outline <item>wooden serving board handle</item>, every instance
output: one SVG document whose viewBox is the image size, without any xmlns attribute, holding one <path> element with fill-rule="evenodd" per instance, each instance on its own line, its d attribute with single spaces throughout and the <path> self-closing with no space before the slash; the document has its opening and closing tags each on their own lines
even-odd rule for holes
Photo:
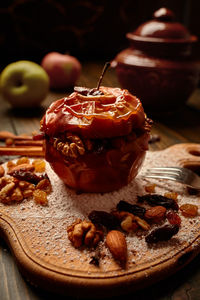
<svg viewBox="0 0 200 300">
<path fill-rule="evenodd" d="M 129 236 L 129 249 L 127 266 L 123 270 L 113 259 L 105 246 L 105 257 L 98 267 L 90 264 L 90 257 L 87 251 L 74 249 L 68 239 L 66 229 L 74 220 L 75 216 L 80 215 L 85 219 L 91 210 L 102 210 L 103 206 L 108 212 L 115 207 L 119 201 L 123 199 L 129 202 L 135 203 L 138 194 L 143 194 L 145 191 L 144 187 L 149 181 L 139 176 L 127 186 L 117 191 L 103 195 L 97 194 L 84 194 L 78 195 L 64 186 L 47 164 L 47 173 L 53 185 L 53 192 L 49 196 L 49 205 L 45 207 L 38 206 L 30 200 L 16 205 L 6 206 L 0 202 L 0 233 L 5 239 L 9 245 L 15 258 L 20 270 L 28 281 L 45 289 L 65 294 L 79 297 L 96 298 L 106 297 L 123 294 L 151 284 L 168 276 L 183 267 L 200 252 L 200 217 L 197 216 L 190 232 L 190 220 L 181 216 L 182 222 L 180 233 L 172 241 L 163 243 L 161 247 L 156 245 L 152 248 L 147 247 L 143 235 L 139 240 L 136 235 Z M 200 170 L 200 145 L 188 143 L 189 144 L 178 144 L 161 151 L 148 152 L 143 168 L 144 170 L 155 166 L 182 166 L 196 170 Z M 197 196 L 186 195 L 186 190 L 183 185 L 174 182 L 170 183 L 159 181 L 156 187 L 156 193 L 163 194 L 170 191 L 176 191 L 181 195 L 180 199 L 181 203 L 195 203 L 200 208 L 200 204 Z M 89 212 L 85 208 L 86 202 Z"/>
</svg>

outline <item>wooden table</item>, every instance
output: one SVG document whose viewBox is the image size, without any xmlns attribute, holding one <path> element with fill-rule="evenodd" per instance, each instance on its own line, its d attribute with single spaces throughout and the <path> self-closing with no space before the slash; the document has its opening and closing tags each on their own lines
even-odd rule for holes
<svg viewBox="0 0 200 300">
<path fill-rule="evenodd" d="M 156 150 L 165 148 L 176 143 L 187 142 L 191 142 L 200 143 L 200 91 L 196 90 L 190 99 L 187 106 L 183 106 L 180 111 L 176 116 L 165 119 L 161 121 L 154 120 L 154 125 L 151 133 L 160 135 L 160 141 L 149 145 L 151 150 Z M 195 300 L 200 299 L 200 256 L 199 256 L 184 269 L 167 279 L 150 287 L 127 296 L 127 299 L 170 300 L 181 300 L 190 299 Z M 18 270 L 7 246 L 4 242 L 0 240 L 0 272 L 1 276 L 0 283 L 0 300 L 22 300 L 55 299 L 57 296 L 60 299 L 70 299 L 72 298 L 53 295 L 38 289 L 25 282 Z M 51 92 L 44 101 L 42 109 L 32 110 L 28 112 L 22 111 L 16 111 L 10 108 L 8 104 L 2 100 L 0 108 L 0 130 L 8 130 L 16 134 L 25 133 L 29 133 L 39 129 L 39 122 L 45 110 L 52 101 L 62 97 L 64 93 Z M 92 87 L 96 86 L 103 64 L 103 63 L 90 62 L 83 65 L 83 69 L 79 84 L 83 86 Z M 114 71 L 109 70 L 106 75 L 103 81 L 103 85 L 110 86 L 119 86 Z"/>
</svg>

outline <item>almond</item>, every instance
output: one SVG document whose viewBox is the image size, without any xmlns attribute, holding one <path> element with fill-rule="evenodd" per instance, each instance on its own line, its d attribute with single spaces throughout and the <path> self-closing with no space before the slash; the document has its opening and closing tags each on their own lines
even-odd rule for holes
<svg viewBox="0 0 200 300">
<path fill-rule="evenodd" d="M 26 163 L 22 164 L 12 167 L 8 172 L 8 175 L 12 175 L 13 173 L 13 172 L 21 170 L 24 171 L 34 171 L 34 169 L 35 169 L 33 165 Z"/>
<path fill-rule="evenodd" d="M 124 236 L 120 231 L 116 230 L 113 230 L 109 232 L 106 237 L 106 244 L 114 258 L 115 259 L 119 261 L 121 263 L 125 263 L 127 258 L 127 247 L 126 240 Z"/>
<path fill-rule="evenodd" d="M 166 208 L 162 206 L 156 206 L 151 208 L 146 211 L 145 216 L 146 219 L 156 223 L 159 222 L 164 219 L 166 212 Z"/>
</svg>

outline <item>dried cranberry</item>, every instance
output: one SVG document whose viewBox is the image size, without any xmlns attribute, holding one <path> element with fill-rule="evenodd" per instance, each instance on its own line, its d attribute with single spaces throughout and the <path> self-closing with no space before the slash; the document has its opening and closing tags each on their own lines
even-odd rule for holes
<svg viewBox="0 0 200 300">
<path fill-rule="evenodd" d="M 156 194 L 145 194 L 147 195 L 139 196 L 138 197 L 138 202 L 142 202 L 146 201 L 149 205 L 154 206 L 163 206 L 168 209 L 173 208 L 171 209 L 178 210 L 179 208 L 177 202 L 173 199 L 172 198 L 168 198 L 164 196 Z"/>
<path fill-rule="evenodd" d="M 179 215 L 172 210 L 169 210 L 166 214 L 166 218 L 167 218 L 170 224 L 175 225 L 177 224 L 179 227 L 181 223 L 181 219 Z"/>
<path fill-rule="evenodd" d="M 103 211 L 97 211 L 93 210 L 88 216 L 88 217 L 92 222 L 93 223 L 98 225 L 102 225 L 109 229 L 113 229 L 118 227 L 119 225 L 119 221 L 116 216 L 113 215 L 107 212 Z"/>
<path fill-rule="evenodd" d="M 117 210 L 122 211 L 126 211 L 131 213 L 135 215 L 140 217 L 144 217 L 146 210 L 145 208 L 138 205 L 132 204 L 129 203 L 123 200 L 121 200 L 117 205 Z"/>
<path fill-rule="evenodd" d="M 148 235 L 147 235 L 145 239 L 147 243 L 156 243 L 160 241 L 166 241 L 171 239 L 171 237 L 178 233 L 179 229 L 179 227 L 176 223 L 176 225 L 166 225 L 162 227 L 160 227 L 154 230 Z"/>
</svg>

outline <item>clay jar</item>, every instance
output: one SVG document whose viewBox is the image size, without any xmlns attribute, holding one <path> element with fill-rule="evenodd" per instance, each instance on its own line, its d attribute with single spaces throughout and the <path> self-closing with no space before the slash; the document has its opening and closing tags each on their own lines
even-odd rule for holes
<svg viewBox="0 0 200 300">
<path fill-rule="evenodd" d="M 130 43 L 130 47 L 120 52 L 112 63 L 112 66 L 115 66 L 118 79 L 123 88 L 127 89 L 133 94 L 139 97 L 145 109 L 155 115 L 161 115 L 171 111 L 177 110 L 188 98 L 197 86 L 199 77 L 200 65 L 199 61 L 195 60 L 192 54 L 192 47 L 197 41 L 197 37 L 190 34 L 188 30 L 181 24 L 174 21 L 174 13 L 165 7 L 155 11 L 152 20 L 141 25 L 133 32 L 126 35 Z"/>
</svg>

